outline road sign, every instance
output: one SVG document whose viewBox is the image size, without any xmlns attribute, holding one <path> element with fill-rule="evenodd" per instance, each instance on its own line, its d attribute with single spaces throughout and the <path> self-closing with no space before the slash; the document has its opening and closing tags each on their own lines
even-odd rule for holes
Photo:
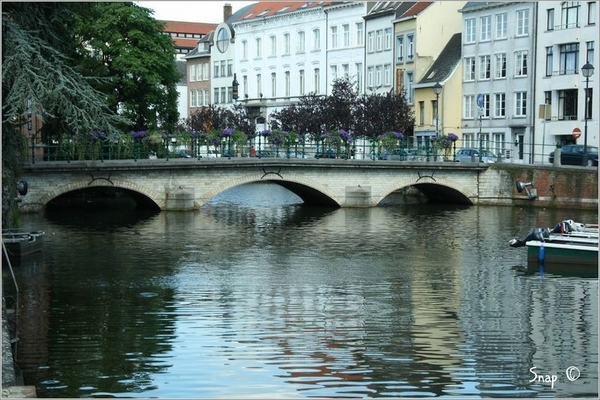
<svg viewBox="0 0 600 400">
<path fill-rule="evenodd" d="M 573 138 L 578 139 L 581 135 L 581 129 L 577 127 L 575 127 L 572 132 L 572 134 Z"/>
<path fill-rule="evenodd" d="M 478 93 L 480 94 L 477 94 L 477 99 L 476 99 L 478 108 L 482 108 L 484 105 L 484 95 L 482 93 Z"/>
</svg>

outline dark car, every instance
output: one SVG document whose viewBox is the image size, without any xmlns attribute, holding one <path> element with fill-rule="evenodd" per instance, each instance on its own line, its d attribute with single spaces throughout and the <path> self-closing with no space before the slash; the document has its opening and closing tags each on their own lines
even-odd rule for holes
<svg viewBox="0 0 600 400">
<path fill-rule="evenodd" d="M 561 148 L 561 165 L 576 165 L 583 166 L 583 154 L 584 146 L 577 144 L 570 145 L 566 145 Z M 587 166 L 598 166 L 598 147 L 590 146 L 588 144 L 587 149 Z M 554 156 L 555 152 L 554 151 L 550 153 L 549 160 L 550 164 L 554 163 Z"/>
<path fill-rule="evenodd" d="M 333 149 L 329 148 L 327 149 L 326 149 L 324 153 L 317 153 L 315 157 L 316 158 L 337 158 L 337 154 L 336 153 Z"/>
</svg>

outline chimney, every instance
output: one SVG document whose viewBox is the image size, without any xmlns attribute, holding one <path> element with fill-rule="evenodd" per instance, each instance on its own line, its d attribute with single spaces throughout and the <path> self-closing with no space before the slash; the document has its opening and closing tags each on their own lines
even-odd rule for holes
<svg viewBox="0 0 600 400">
<path fill-rule="evenodd" d="M 232 14 L 232 7 L 230 3 L 226 3 L 224 4 L 223 13 L 224 21 L 226 21 Z"/>
</svg>

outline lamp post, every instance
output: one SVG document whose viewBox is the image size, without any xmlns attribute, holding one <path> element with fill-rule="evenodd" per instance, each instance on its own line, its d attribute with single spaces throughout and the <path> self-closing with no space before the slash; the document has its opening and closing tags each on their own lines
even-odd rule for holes
<svg viewBox="0 0 600 400">
<path fill-rule="evenodd" d="M 436 124 L 436 137 L 439 136 L 439 96 L 442 91 L 443 87 L 442 86 L 439 82 L 436 82 L 436 83 L 433 87 L 434 94 L 436 95 L 436 108 L 435 112 Z"/>
<path fill-rule="evenodd" d="M 584 167 L 588 165 L 587 145 L 588 127 L 588 104 L 590 100 L 589 97 L 589 78 L 593 75 L 594 71 L 594 66 L 588 61 L 581 69 L 581 71 L 586 80 L 585 100 L 584 107 L 584 138 L 583 163 Z"/>
<path fill-rule="evenodd" d="M 238 100 L 239 96 L 238 92 L 239 86 L 239 84 L 236 78 L 236 74 L 234 72 L 234 77 L 232 83 L 232 97 L 234 101 L 234 102 Z"/>
</svg>

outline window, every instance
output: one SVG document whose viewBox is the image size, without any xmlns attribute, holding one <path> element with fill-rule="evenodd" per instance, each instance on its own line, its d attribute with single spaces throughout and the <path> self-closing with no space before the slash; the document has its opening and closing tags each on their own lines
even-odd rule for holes
<svg viewBox="0 0 600 400">
<path fill-rule="evenodd" d="M 392 29 L 390 28 L 386 28 L 384 32 L 384 46 L 385 50 L 391 50 L 392 46 Z"/>
<path fill-rule="evenodd" d="M 196 97 L 195 92 L 194 90 L 190 90 L 189 93 L 190 103 L 190 107 L 196 107 Z"/>
<path fill-rule="evenodd" d="M 255 56 L 256 54 L 256 58 L 260 58 L 262 54 L 261 47 L 262 45 L 261 38 L 256 38 L 255 41 L 256 51 Z"/>
<path fill-rule="evenodd" d="M 560 52 L 560 56 L 559 75 L 565 75 L 576 74 L 578 71 L 578 63 L 579 43 L 570 43 L 568 44 L 564 44 L 559 46 Z"/>
<path fill-rule="evenodd" d="M 203 68 L 204 74 L 203 72 L 204 80 L 210 80 L 209 69 L 210 68 L 209 63 L 205 63 L 203 64 Z"/>
<path fill-rule="evenodd" d="M 271 73 L 271 96 L 272 98 L 276 98 L 277 96 L 277 84 L 276 73 Z"/>
<path fill-rule="evenodd" d="M 519 10 L 521 11 L 517 11 L 517 36 L 525 36 L 529 34 L 529 10 Z"/>
<path fill-rule="evenodd" d="M 424 105 L 424 101 L 419 101 L 419 125 L 422 126 L 424 125 L 424 116 L 425 112 Z"/>
<path fill-rule="evenodd" d="M 382 51 L 383 49 L 383 30 L 377 30 L 376 33 L 376 50 L 378 51 Z"/>
<path fill-rule="evenodd" d="M 396 49 L 397 63 L 402 63 L 404 60 L 404 36 L 401 35 L 396 37 Z"/>
<path fill-rule="evenodd" d="M 505 52 L 500 54 L 496 54 L 495 57 L 495 73 L 494 78 L 499 79 L 506 78 L 506 56 Z"/>
<path fill-rule="evenodd" d="M 301 96 L 305 95 L 305 72 L 304 70 L 300 70 L 299 73 L 299 93 Z"/>
<path fill-rule="evenodd" d="M 464 81 L 474 81 L 475 79 L 475 57 L 465 57 L 464 62 Z"/>
<path fill-rule="evenodd" d="M 243 92 L 245 96 L 248 96 L 248 79 L 247 75 L 244 75 L 242 78 L 242 80 Z"/>
<path fill-rule="evenodd" d="M 488 94 L 484 94 L 483 96 L 484 102 L 482 109 L 483 107 L 483 115 L 481 116 L 489 118 L 490 116 L 490 95 Z"/>
<path fill-rule="evenodd" d="M 261 74 L 257 74 L 256 79 L 257 90 L 256 95 L 257 98 L 262 97 L 262 79 Z"/>
<path fill-rule="evenodd" d="M 218 78 L 220 76 L 219 73 L 219 63 L 220 62 L 216 61 L 214 63 L 213 77 L 216 78 Z"/>
<path fill-rule="evenodd" d="M 518 117 L 525 117 L 527 113 L 527 92 L 516 92 L 515 95 L 515 116 Z"/>
<path fill-rule="evenodd" d="M 192 82 L 196 81 L 195 70 L 196 72 L 196 65 L 192 64 L 193 65 L 190 65 L 188 69 L 188 73 L 190 78 L 189 81 Z"/>
<path fill-rule="evenodd" d="M 494 117 L 505 117 L 506 96 L 505 93 L 496 93 L 494 96 Z"/>
<path fill-rule="evenodd" d="M 220 63 L 220 75 L 221 77 L 225 77 L 227 76 L 226 71 L 226 62 L 225 60 L 221 60 Z"/>
<path fill-rule="evenodd" d="M 406 90 L 406 99 L 408 104 L 413 104 L 414 99 L 414 95 L 413 80 L 414 82 L 413 76 L 413 72 L 407 72 L 406 75 L 406 82 L 407 82 L 405 90 Z"/>
<path fill-rule="evenodd" d="M 374 52 L 375 48 L 375 36 L 374 32 L 369 32 L 367 36 L 368 42 L 368 52 Z"/>
<path fill-rule="evenodd" d="M 383 86 L 382 85 L 382 67 L 381 65 L 377 65 L 375 69 L 376 76 L 376 80 L 375 84 L 379 87 Z"/>
<path fill-rule="evenodd" d="M 331 39 L 330 48 L 332 49 L 336 49 L 337 47 L 338 34 L 337 33 L 337 26 L 333 26 L 330 28 L 331 32 Z"/>
<path fill-rule="evenodd" d="M 350 27 L 348 24 L 344 24 L 343 27 L 343 46 L 347 48 L 348 47 L 350 47 Z"/>
<path fill-rule="evenodd" d="M 496 14 L 496 39 L 505 39 L 507 36 L 507 15 L 506 13 Z"/>
<path fill-rule="evenodd" d="M 315 94 L 319 94 L 320 92 L 320 71 L 317 67 L 315 70 L 314 68 L 314 92 Z"/>
<path fill-rule="evenodd" d="M 465 26 L 464 30 L 465 34 L 465 43 L 475 43 L 476 39 L 476 21 L 473 17 L 469 19 L 465 19 Z"/>
<path fill-rule="evenodd" d="M 368 67 L 367 74 L 367 85 L 370 90 L 374 85 L 374 67 Z"/>
<path fill-rule="evenodd" d="M 305 53 L 305 32 L 303 31 L 299 31 L 298 34 L 298 53 Z"/>
<path fill-rule="evenodd" d="M 414 57 L 414 35 L 412 34 L 408 34 L 407 36 L 406 34 L 407 44 L 407 61 L 412 61 Z"/>
<path fill-rule="evenodd" d="M 562 3 L 561 16 L 561 29 L 567 29 L 579 27 L 579 2 L 573 1 L 566 1 Z"/>
<path fill-rule="evenodd" d="M 391 66 L 390 64 L 386 64 L 385 66 L 384 64 L 384 85 L 389 86 L 391 85 Z"/>
<path fill-rule="evenodd" d="M 356 23 L 356 45 L 361 47 L 364 46 L 364 26 L 363 22 L 359 22 L 361 23 Z"/>
<path fill-rule="evenodd" d="M 597 2 L 595 1 L 591 1 L 587 3 L 588 5 L 587 9 L 588 7 L 587 21 L 588 25 L 595 25 L 596 23 Z"/>
<path fill-rule="evenodd" d="M 243 40 L 242 43 L 242 58 L 243 60 L 247 60 L 248 58 L 248 44 L 246 40 Z"/>
<path fill-rule="evenodd" d="M 331 79 L 333 81 L 334 81 L 338 78 L 337 73 L 337 67 L 336 65 L 332 65 L 331 67 L 330 65 Z"/>
<path fill-rule="evenodd" d="M 483 55 L 485 56 L 480 56 L 479 71 L 479 80 L 486 80 L 490 79 L 491 75 L 490 56 L 488 55 Z"/>
<path fill-rule="evenodd" d="M 586 54 L 586 62 L 592 63 L 594 59 L 594 52 L 595 42 L 593 41 L 588 41 L 590 42 L 586 42 L 587 51 Z"/>
<path fill-rule="evenodd" d="M 473 95 L 467 95 L 463 96 L 463 118 L 466 119 L 471 119 L 475 117 L 475 96 Z"/>
<path fill-rule="evenodd" d="M 362 93 L 363 89 L 363 70 L 362 63 L 356 63 L 355 65 L 356 73 L 356 77 L 357 91 L 358 93 Z"/>
<path fill-rule="evenodd" d="M 552 76 L 553 74 L 553 48 L 552 46 L 548 46 L 547 48 L 546 46 L 546 69 L 545 76 Z"/>
<path fill-rule="evenodd" d="M 480 18 L 481 27 L 480 36 L 480 41 L 487 41 L 491 40 L 491 16 L 487 15 L 489 16 L 484 16 Z"/>
<path fill-rule="evenodd" d="M 578 119 L 577 115 L 578 99 L 577 89 L 559 90 L 558 119 L 561 120 L 576 120 Z"/>
<path fill-rule="evenodd" d="M 313 48 L 315 51 L 320 50 L 320 30 L 318 29 L 314 29 L 313 32 Z"/>
<path fill-rule="evenodd" d="M 343 77 L 347 79 L 349 79 L 349 64 L 343 64 L 342 67 L 343 73 Z"/>
<path fill-rule="evenodd" d="M 436 125 L 436 120 L 439 114 L 438 113 L 438 102 L 437 100 L 433 100 L 431 101 L 432 107 L 432 112 L 431 121 L 431 125 Z"/>
<path fill-rule="evenodd" d="M 270 56 L 276 56 L 277 52 L 277 43 L 276 36 L 270 36 L 270 48 L 271 46 L 270 52 Z"/>
<path fill-rule="evenodd" d="M 554 30 L 554 8 L 549 8 L 551 9 L 547 9 L 547 15 L 546 30 L 550 31 Z"/>
<path fill-rule="evenodd" d="M 515 76 L 527 76 L 527 58 L 528 54 L 527 51 L 517 51 L 515 54 Z"/>
<path fill-rule="evenodd" d="M 227 89 L 227 101 L 228 103 L 232 103 L 233 101 L 233 89 L 230 85 Z M 225 89 L 224 87 L 222 90 L 222 94 L 225 95 L 224 91 Z"/>
<path fill-rule="evenodd" d="M 291 85 L 290 78 L 290 72 L 288 71 L 287 70 L 284 74 L 284 86 L 285 96 L 288 97 L 290 96 L 290 83 Z"/>
<path fill-rule="evenodd" d="M 284 54 L 290 54 L 290 35 L 289 33 L 285 33 L 283 36 L 284 44 Z"/>
<path fill-rule="evenodd" d="M 214 88 L 213 103 L 214 104 L 219 104 L 219 95 L 220 91 L 219 88 Z"/>
</svg>

